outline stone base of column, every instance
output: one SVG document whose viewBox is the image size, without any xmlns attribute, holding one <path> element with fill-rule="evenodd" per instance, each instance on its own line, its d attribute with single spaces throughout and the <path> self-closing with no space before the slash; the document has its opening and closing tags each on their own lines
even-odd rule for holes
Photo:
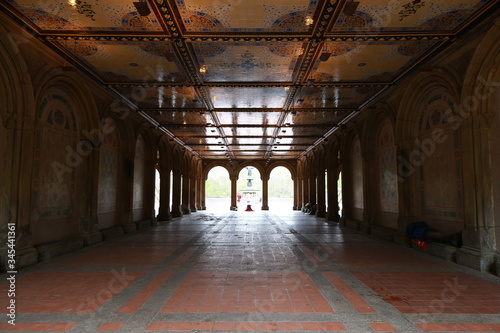
<svg viewBox="0 0 500 333">
<path fill-rule="evenodd" d="M 178 210 L 180 211 L 173 211 L 172 210 L 171 215 L 173 218 L 178 217 L 182 217 L 183 215 L 182 211 Z"/>
<path fill-rule="evenodd" d="M 189 215 L 191 212 L 192 211 L 188 208 L 184 208 L 183 206 L 182 211 L 183 215 Z"/>
<path fill-rule="evenodd" d="M 316 214 L 316 216 L 321 218 L 325 218 L 327 214 L 326 211 L 317 211 Z"/>
<path fill-rule="evenodd" d="M 83 244 L 84 246 L 88 246 L 102 242 L 103 238 L 102 233 L 98 231 L 94 231 L 92 232 L 83 233 L 82 235 L 83 239 Z"/>
<path fill-rule="evenodd" d="M 126 223 L 122 224 L 122 227 L 125 232 L 125 233 L 130 234 L 128 233 L 133 233 L 137 232 L 137 227 L 135 223 L 131 222 L 130 223 Z"/>
<path fill-rule="evenodd" d="M 265 211 L 264 210 L 266 211 L 269 210 L 269 206 L 265 205 L 264 204 L 261 208 L 261 210 Z"/>
<path fill-rule="evenodd" d="M 338 222 L 340 219 L 340 215 L 339 217 L 338 213 L 334 212 L 327 212 L 327 216 L 326 217 L 328 221 Z"/>
<path fill-rule="evenodd" d="M 172 217 L 170 213 L 160 213 L 157 217 L 157 221 L 160 223 L 166 221 L 170 221 Z"/>
<path fill-rule="evenodd" d="M 197 208 L 192 206 L 191 209 L 190 207 L 191 212 L 196 212 L 197 210 Z"/>
<path fill-rule="evenodd" d="M 457 250 L 456 257 L 457 263 L 464 266 L 475 269 L 479 271 L 490 272 L 494 271 L 497 262 L 495 257 L 495 253 L 491 252 L 481 252 L 480 250 L 463 246 Z"/>
</svg>

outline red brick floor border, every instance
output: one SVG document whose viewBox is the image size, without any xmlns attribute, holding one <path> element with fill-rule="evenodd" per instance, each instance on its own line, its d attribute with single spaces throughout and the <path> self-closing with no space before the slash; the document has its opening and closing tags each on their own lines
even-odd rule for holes
<svg viewBox="0 0 500 333">
<path fill-rule="evenodd" d="M 500 324 L 490 324 L 468 323 L 417 323 L 416 325 L 425 332 L 500 332 Z"/>
<path fill-rule="evenodd" d="M 376 313 L 376 311 L 358 294 L 349 286 L 336 274 L 333 272 L 325 272 L 323 273 L 332 284 L 347 300 L 359 313 Z"/>
<path fill-rule="evenodd" d="M 305 272 L 254 271 L 246 272 L 229 271 L 217 272 L 194 271 L 189 274 L 181 285 L 162 308 L 160 312 L 201 313 L 211 312 L 234 313 L 264 312 L 309 313 L 335 313 L 314 283 Z"/>
<path fill-rule="evenodd" d="M 160 286 L 164 284 L 167 279 L 171 276 L 173 272 L 162 272 L 151 282 L 138 293 L 128 302 L 121 308 L 116 312 L 121 313 L 134 313 L 153 295 Z"/>
<path fill-rule="evenodd" d="M 53 332 L 66 332 L 72 329 L 78 323 L 39 323 L 35 322 L 31 323 L 21 322 L 17 322 L 16 325 L 4 324 L 0 324 L 0 330 L 3 332 L 28 331 Z"/>
<path fill-rule="evenodd" d="M 183 322 L 153 322 L 147 327 L 146 331 L 178 331 L 201 330 L 224 331 L 306 331 L 315 331 L 344 332 L 348 330 L 343 323 L 337 322 L 195 322 L 191 323 Z"/>
</svg>

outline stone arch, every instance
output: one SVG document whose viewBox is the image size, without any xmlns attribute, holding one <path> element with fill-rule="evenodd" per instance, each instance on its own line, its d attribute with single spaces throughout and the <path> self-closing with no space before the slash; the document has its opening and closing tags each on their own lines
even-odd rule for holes
<svg viewBox="0 0 500 333">
<path fill-rule="evenodd" d="M 432 95 L 436 96 L 441 95 L 448 95 L 454 101 L 459 101 L 460 99 L 458 94 L 460 85 L 458 78 L 442 71 L 436 70 L 432 72 L 425 72 L 417 74 L 411 82 L 417 82 L 416 86 L 406 87 L 401 103 L 399 105 L 396 120 L 396 142 L 412 140 L 418 136 L 418 128 L 421 115 L 419 113 L 424 103 L 422 97 Z"/>
<path fill-rule="evenodd" d="M 286 168 L 290 171 L 292 179 L 296 179 L 295 178 L 298 173 L 297 167 L 298 166 L 286 161 L 274 161 L 267 166 L 266 171 L 269 176 L 273 170 L 274 169 L 281 166 Z"/>
<path fill-rule="evenodd" d="M 500 205 L 495 204 L 500 201 L 500 148 L 497 144 L 500 140 L 500 45 L 498 38 L 500 31 L 500 19 L 496 19 L 493 25 L 484 35 L 475 51 L 465 76 L 462 92 L 463 115 L 466 128 L 471 130 L 462 131 L 462 142 L 470 142 L 470 149 L 463 152 L 464 167 L 465 225 L 463 232 L 464 245 L 476 249 L 488 256 L 488 252 L 496 251 L 497 255 L 496 264 L 496 274 L 500 275 L 500 260 L 498 256 L 500 235 Z M 490 258 L 483 258 L 481 269 L 491 269 L 490 264 L 494 261 Z M 464 264 L 470 265 L 464 259 Z M 484 184 L 479 187 L 475 184 Z M 462 261 L 459 255 L 458 260 Z"/>
<path fill-rule="evenodd" d="M 259 172 L 260 173 L 261 179 L 266 176 L 269 177 L 269 174 L 265 171 L 267 171 L 261 164 L 251 161 L 250 161 L 239 164 L 234 170 L 234 174 L 237 178 L 243 168 L 251 166 L 251 167 L 255 167 Z"/>
<path fill-rule="evenodd" d="M 46 67 L 36 75 L 33 79 L 34 84 L 36 88 L 35 97 L 38 105 L 46 92 L 52 89 L 58 89 L 66 92 L 75 104 L 79 118 L 81 129 L 92 133 L 96 130 L 100 129 L 98 108 L 91 90 L 85 81 L 75 73 L 69 72 L 64 72 L 60 69 L 51 67 Z M 89 136 L 82 132 L 81 137 Z"/>
<path fill-rule="evenodd" d="M 202 179 L 206 181 L 208 179 L 208 175 L 211 170 L 215 167 L 221 167 L 225 168 L 228 172 L 228 175 L 231 177 L 233 175 L 233 171 L 230 167 L 229 169 L 228 166 L 226 162 L 220 161 L 213 161 L 206 165 L 202 166 Z"/>
<path fill-rule="evenodd" d="M 406 210 L 413 208 L 416 219 L 426 221 L 437 229 L 446 232 L 458 232 L 463 226 L 463 196 L 462 173 L 463 168 L 460 150 L 461 146 L 459 124 L 457 117 L 460 109 L 459 100 L 459 84 L 454 76 L 438 71 L 434 71 L 430 73 L 422 73 L 413 81 L 418 82 L 415 86 L 408 89 L 401 104 L 396 125 L 396 141 L 402 153 L 398 157 L 399 162 L 398 169 L 400 181 L 409 181 L 412 185 L 405 188 L 405 196 L 413 199 L 405 203 L 414 207 L 405 207 Z"/>
<path fill-rule="evenodd" d="M 35 105 L 32 81 L 26 64 L 12 38 L 11 30 L 3 25 L 7 22 L 0 22 L 0 78 L 0 154 L 3 158 L 0 162 L 0 173 L 3 179 L 0 184 L 0 241 L 5 244 L 7 237 L 7 222 L 16 224 L 16 230 L 21 237 L 15 241 L 18 249 L 31 246 L 30 220 L 31 208 L 31 174 L 22 171 L 30 170 L 32 165 L 32 154 L 30 154 L 34 140 L 33 136 L 32 121 L 35 111 Z"/>
</svg>

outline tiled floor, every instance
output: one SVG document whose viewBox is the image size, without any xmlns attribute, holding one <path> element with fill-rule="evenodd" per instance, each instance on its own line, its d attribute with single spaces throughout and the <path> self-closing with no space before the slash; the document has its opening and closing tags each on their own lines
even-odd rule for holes
<svg viewBox="0 0 500 333">
<path fill-rule="evenodd" d="M 17 325 L 6 324 L 7 289 L 6 276 L 0 281 L 0 312 L 4 313 L 0 326 L 0 331 L 51 332 L 129 332 L 234 331 L 369 332 L 500 332 L 500 279 L 433 258 L 406 248 L 375 239 L 301 213 L 292 211 L 280 214 L 241 211 L 218 215 L 208 212 L 198 212 L 139 233 L 91 247 L 20 271 L 16 283 Z"/>
</svg>

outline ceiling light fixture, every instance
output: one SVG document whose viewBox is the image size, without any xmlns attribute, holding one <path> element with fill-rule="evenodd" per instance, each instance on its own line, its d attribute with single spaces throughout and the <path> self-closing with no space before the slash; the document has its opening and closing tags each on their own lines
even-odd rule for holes
<svg viewBox="0 0 500 333">
<path fill-rule="evenodd" d="M 148 16 L 151 12 L 151 11 L 147 3 L 148 2 L 140 1 L 138 2 L 133 2 L 134 5 L 136 9 L 140 16 Z"/>
<path fill-rule="evenodd" d="M 201 74 L 205 74 L 207 70 L 207 66 L 206 65 L 202 65 L 199 70 Z"/>
<path fill-rule="evenodd" d="M 311 15 L 307 15 L 305 18 L 305 25 L 307 26 L 311 26 L 314 22 L 314 21 Z"/>
</svg>

